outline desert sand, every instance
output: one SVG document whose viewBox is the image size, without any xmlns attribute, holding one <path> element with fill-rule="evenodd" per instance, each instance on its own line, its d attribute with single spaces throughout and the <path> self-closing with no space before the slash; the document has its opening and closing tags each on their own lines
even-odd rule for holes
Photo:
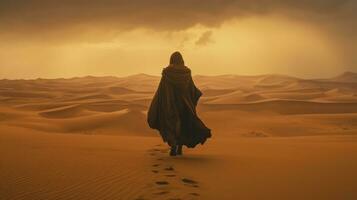
<svg viewBox="0 0 357 200">
<path fill-rule="evenodd" d="M 241 76 L 235 75 L 207 76 L 195 75 L 194 81 L 204 94 L 198 105 L 198 114 L 212 131 L 213 137 L 202 146 L 192 149 L 184 149 L 184 157 L 169 157 L 166 146 L 156 132 L 148 128 L 146 121 L 147 108 L 161 77 L 142 74 L 125 77 L 83 77 L 66 79 L 0 80 L 0 200 L 24 199 L 46 200 L 59 199 L 126 199 L 130 200 L 151 199 L 334 199 L 357 199 L 357 74 L 348 72 L 329 79 L 304 79 L 280 75 Z"/>
</svg>

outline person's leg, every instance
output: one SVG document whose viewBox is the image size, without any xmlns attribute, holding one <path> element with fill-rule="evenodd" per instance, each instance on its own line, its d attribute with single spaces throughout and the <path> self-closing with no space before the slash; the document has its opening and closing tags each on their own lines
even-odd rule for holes
<svg viewBox="0 0 357 200">
<path fill-rule="evenodd" d="M 178 155 L 182 155 L 183 154 L 182 149 L 182 145 L 177 145 L 177 149 L 176 154 Z"/>
<path fill-rule="evenodd" d="M 177 155 L 176 148 L 175 146 L 171 146 L 170 155 L 171 156 L 176 156 Z"/>
<path fill-rule="evenodd" d="M 176 152 L 177 148 L 176 146 L 177 146 L 175 142 L 171 142 L 170 145 L 171 149 L 169 155 L 172 156 L 176 156 L 177 154 L 177 150 Z"/>
</svg>

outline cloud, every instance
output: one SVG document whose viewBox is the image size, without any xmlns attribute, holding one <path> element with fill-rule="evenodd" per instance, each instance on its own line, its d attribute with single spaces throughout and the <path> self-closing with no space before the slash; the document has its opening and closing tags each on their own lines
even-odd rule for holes
<svg viewBox="0 0 357 200">
<path fill-rule="evenodd" d="M 178 1 L 156 0 L 65 0 L 59 1 L 55 0 L 2 0 L 0 3 L 0 28 L 1 32 L 11 31 L 17 34 L 28 34 L 29 32 L 35 32 L 39 34 L 47 33 L 54 34 L 59 31 L 68 33 L 92 30 L 100 30 L 110 32 L 114 30 L 118 31 L 132 29 L 140 27 L 158 30 L 168 31 L 183 30 L 198 24 L 210 27 L 217 26 L 230 19 L 250 16 L 255 15 L 278 14 L 297 17 L 310 21 L 317 21 L 325 23 L 341 24 L 343 26 L 349 23 L 356 25 L 357 8 L 357 4 L 355 0 L 302 0 L 298 1 L 294 0 L 218 0 L 205 0 L 204 3 L 200 0 L 182 0 Z M 352 27 L 344 27 L 347 29 L 352 29 Z"/>
<path fill-rule="evenodd" d="M 31 72 L 46 69 L 48 65 L 53 67 L 51 71 L 55 72 L 63 66 L 76 66 L 84 70 L 88 64 L 97 70 L 96 66 L 108 65 L 113 67 L 138 65 L 141 70 L 150 69 L 142 59 L 136 59 L 138 55 L 147 56 L 148 61 L 155 57 L 156 61 L 151 67 L 161 64 L 162 56 L 170 53 L 168 49 L 178 49 L 192 53 L 191 59 L 201 66 L 230 63 L 226 69 L 232 69 L 240 64 L 250 66 L 254 62 L 266 64 L 271 61 L 270 66 L 291 66 L 296 60 L 304 66 L 319 66 L 317 71 L 328 71 L 327 66 L 356 68 L 357 64 L 357 10 L 357 0 L 351 0 L 177 0 L 173 1 L 163 0 L 0 0 L 0 34 L 1 66 L 10 66 L 6 69 L 18 71 L 26 66 Z M 213 55 L 223 59 L 213 63 L 214 59 L 200 61 L 196 56 L 201 53 L 201 57 Z M 197 45 L 206 45 L 212 42 L 212 35 L 215 43 L 210 45 L 218 48 L 193 48 Z M 265 59 L 255 59 L 256 49 L 265 51 L 260 56 L 266 55 Z M 240 54 L 246 53 L 245 60 L 236 59 L 235 50 L 240 50 Z M 286 38 L 287 44 L 282 44 L 281 38 Z M 274 33 L 269 41 L 268 33 Z M 310 49 L 309 45 L 318 46 Z M 140 68 L 140 64 L 146 67 Z M 277 55 L 273 58 L 275 51 Z M 299 66 L 295 68 L 298 72 Z"/>
<path fill-rule="evenodd" d="M 196 45 L 200 46 L 204 46 L 214 41 L 212 39 L 212 33 L 214 32 L 210 31 L 207 31 L 203 33 L 198 39 L 195 43 Z"/>
</svg>

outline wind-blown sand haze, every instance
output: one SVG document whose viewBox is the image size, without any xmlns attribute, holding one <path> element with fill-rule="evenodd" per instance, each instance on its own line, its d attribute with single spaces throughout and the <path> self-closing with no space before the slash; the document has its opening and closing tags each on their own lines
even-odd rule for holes
<svg viewBox="0 0 357 200">
<path fill-rule="evenodd" d="M 203 93 L 198 106 L 198 114 L 212 131 L 213 137 L 202 146 L 192 149 L 184 149 L 183 157 L 169 157 L 167 145 L 163 144 L 157 132 L 149 128 L 146 122 L 147 109 L 161 77 L 142 74 L 125 77 L 85 77 L 65 79 L 0 80 L 0 199 L 10 200 L 17 199 L 131 199 L 310 199 L 357 199 L 357 74 L 348 72 L 329 79 L 303 79 L 281 75 L 240 76 L 236 75 L 207 76 L 197 75 L 193 79 Z"/>
</svg>

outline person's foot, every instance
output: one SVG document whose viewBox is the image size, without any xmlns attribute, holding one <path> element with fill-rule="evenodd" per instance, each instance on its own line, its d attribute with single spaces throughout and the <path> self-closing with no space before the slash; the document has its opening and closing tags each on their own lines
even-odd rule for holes
<svg viewBox="0 0 357 200">
<path fill-rule="evenodd" d="M 177 147 L 177 151 L 176 154 L 178 155 L 182 155 L 183 154 L 182 151 L 182 145 L 178 145 Z"/>
<path fill-rule="evenodd" d="M 172 156 L 176 156 L 177 155 L 176 150 L 176 146 L 175 146 L 171 147 L 171 149 L 169 155 Z"/>
</svg>

